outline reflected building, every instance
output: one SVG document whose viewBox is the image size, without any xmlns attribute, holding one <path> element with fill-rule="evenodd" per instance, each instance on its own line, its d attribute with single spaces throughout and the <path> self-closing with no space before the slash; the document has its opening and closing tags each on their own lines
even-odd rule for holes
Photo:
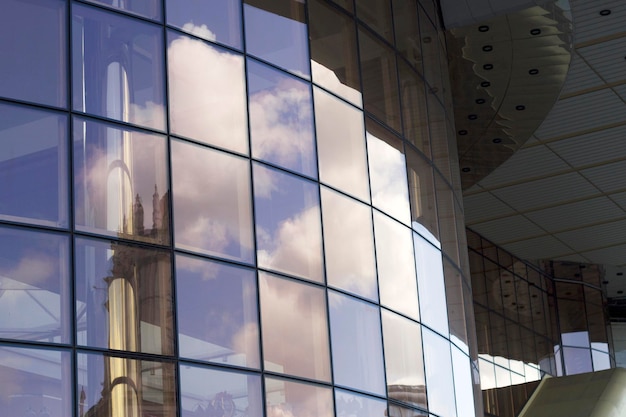
<svg viewBox="0 0 626 417">
<path fill-rule="evenodd" d="M 123 2 L 107 0 L 7 0 L 0 21 L 0 51 L 6 62 L 0 69 L 0 415 L 48 417 L 409 417 L 465 417 L 508 414 L 493 411 L 514 395 L 512 375 L 521 375 L 527 385 L 546 375 L 570 374 L 568 357 L 585 359 L 585 367 L 607 362 L 607 337 L 590 324 L 602 315 L 595 281 L 572 282 L 559 274 L 567 265 L 551 263 L 541 272 L 495 248 L 471 230 L 468 253 L 451 79 L 448 73 L 453 42 L 446 39 L 439 1 L 429 0 L 152 0 Z M 575 312 L 582 291 L 588 301 L 586 323 L 577 322 L 573 313 L 556 324 L 556 310 Z M 531 316 L 520 310 L 520 298 L 528 298 Z M 509 290 L 519 300 L 514 308 L 504 299 Z M 499 329 L 507 333 L 509 343 L 492 335 Z"/>
</svg>

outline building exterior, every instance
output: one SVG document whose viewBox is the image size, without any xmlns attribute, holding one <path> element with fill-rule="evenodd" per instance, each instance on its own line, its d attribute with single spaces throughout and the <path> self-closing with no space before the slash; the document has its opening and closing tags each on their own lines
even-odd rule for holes
<svg viewBox="0 0 626 417">
<path fill-rule="evenodd" d="M 251 417 L 412 416 L 457 417 L 514 415 L 543 375 L 566 375 L 560 355 L 579 353 L 576 336 L 567 347 L 556 313 L 559 300 L 572 301 L 551 289 L 557 274 L 534 268 L 471 231 L 467 248 L 461 172 L 456 123 L 448 55 L 459 53 L 445 37 L 442 12 L 452 6 L 432 0 L 100 0 L 5 0 L 0 18 L 0 386 L 0 415 L 54 417 Z M 503 303 L 506 288 L 492 289 L 506 275 L 525 284 L 512 288 L 516 299 L 540 293 L 542 321 Z M 585 353 L 593 356 L 592 370 L 610 366 L 608 347 L 588 344 Z M 498 322 L 510 338 L 514 328 L 518 339 L 495 340 Z M 599 295 L 599 284 L 577 286 L 575 290 Z M 551 262 L 553 272 L 564 265 Z"/>
</svg>

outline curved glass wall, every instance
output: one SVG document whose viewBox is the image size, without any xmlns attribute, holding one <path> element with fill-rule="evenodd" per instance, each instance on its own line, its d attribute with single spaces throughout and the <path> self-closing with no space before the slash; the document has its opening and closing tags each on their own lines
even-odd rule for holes
<svg viewBox="0 0 626 417">
<path fill-rule="evenodd" d="M 159 0 L 139 1 L 87 0 L 8 0 L 0 19 L 0 51 L 8 63 L 0 68 L 0 360 L 0 415 L 99 417 L 320 416 L 412 416 L 467 417 L 482 414 L 475 333 L 458 176 L 448 90 L 441 68 L 448 65 L 436 8 L 431 0 L 342 1 L 314 0 Z"/>
</svg>

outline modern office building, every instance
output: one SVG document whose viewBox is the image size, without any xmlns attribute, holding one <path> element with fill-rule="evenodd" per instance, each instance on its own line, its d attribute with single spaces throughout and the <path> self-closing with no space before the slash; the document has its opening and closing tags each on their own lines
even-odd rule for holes
<svg viewBox="0 0 626 417">
<path fill-rule="evenodd" d="M 575 43 L 576 2 L 538 1 L 490 2 L 441 0 L 3 0 L 0 27 L 0 415 L 52 417 L 236 417 L 426 416 L 437 417 L 508 416 L 518 412 L 543 376 L 570 374 L 612 367 L 602 290 L 607 264 L 619 273 L 624 257 L 607 258 L 625 244 L 601 239 L 589 247 L 571 246 L 562 234 L 576 229 L 563 222 L 553 231 L 535 213 L 597 197 L 589 192 L 538 206 L 516 207 L 516 200 L 532 200 L 531 193 L 508 191 L 508 187 L 540 188 L 535 183 L 594 169 L 601 182 L 604 163 L 623 165 L 623 144 L 602 161 L 587 159 L 581 167 L 566 161 L 568 148 L 553 154 L 565 161 L 552 171 L 538 152 L 580 134 L 579 130 L 559 131 L 550 120 L 575 108 L 568 99 L 609 90 L 622 94 L 624 82 L 598 75 L 605 83 L 567 89 L 567 73 L 592 60 L 576 49 L 594 48 L 594 37 Z M 623 184 L 600 194 L 614 206 L 612 218 L 597 216 L 586 228 L 624 224 Z M 597 42 L 624 42 L 617 28 L 626 8 L 615 1 L 600 9 L 611 20 Z M 606 129 L 624 129 L 626 115 L 603 121 Z M 538 159 L 544 172 L 521 173 L 519 166 L 533 166 Z M 596 15 L 579 3 L 580 17 Z M 585 308 L 584 321 L 574 320 L 580 305 Z M 518 217 L 534 222 L 535 229 L 525 228 Z M 588 136 L 604 129 L 579 128 Z M 536 136 L 538 127 L 554 136 Z"/>
</svg>

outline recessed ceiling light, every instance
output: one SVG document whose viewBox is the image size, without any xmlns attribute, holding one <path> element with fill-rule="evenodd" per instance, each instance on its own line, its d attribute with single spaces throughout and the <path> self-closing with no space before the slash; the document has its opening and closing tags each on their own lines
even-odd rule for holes
<svg viewBox="0 0 626 417">
<path fill-rule="evenodd" d="M 484 64 L 483 67 L 483 69 L 488 70 L 494 69 L 493 68 L 493 64 Z"/>
<path fill-rule="evenodd" d="M 491 45 L 484 45 L 482 48 L 483 51 L 486 52 L 491 52 L 493 50 L 493 46 Z"/>
<path fill-rule="evenodd" d="M 609 281 L 607 280 L 602 281 L 603 284 L 609 284 Z"/>
<path fill-rule="evenodd" d="M 523 105 L 517 105 L 515 108 L 516 110 L 521 111 L 525 110 L 525 106 Z"/>
<path fill-rule="evenodd" d="M 530 75 L 537 75 L 539 72 L 539 70 L 537 69 L 531 69 L 528 71 Z"/>
<path fill-rule="evenodd" d="M 479 26 L 478 30 L 481 32 L 485 32 L 489 31 L 490 27 L 486 25 L 483 25 Z"/>
<path fill-rule="evenodd" d="M 486 88 L 490 86 L 491 84 L 491 83 L 487 81 L 483 81 L 482 83 L 481 81 L 481 87 Z"/>
<path fill-rule="evenodd" d="M 463 136 L 468 134 L 468 131 L 464 129 L 460 130 L 458 132 L 459 135 Z"/>
<path fill-rule="evenodd" d="M 500 138 L 494 138 L 492 141 L 493 143 L 498 144 L 502 142 L 502 139 Z"/>
<path fill-rule="evenodd" d="M 530 34 L 534 36 L 541 34 L 541 30 L 542 29 L 536 28 L 530 30 Z"/>
<path fill-rule="evenodd" d="M 617 272 L 616 275 L 619 276 L 623 276 L 623 272 Z"/>
<path fill-rule="evenodd" d="M 599 14 L 602 16 L 607 16 L 611 14 L 611 10 L 609 9 L 604 9 L 599 12 Z"/>
<path fill-rule="evenodd" d="M 623 290 L 619 290 L 618 289 L 617 294 L 623 294 Z"/>
<path fill-rule="evenodd" d="M 475 100 L 476 104 L 483 104 L 487 101 L 486 100 L 482 98 L 479 98 Z"/>
<path fill-rule="evenodd" d="M 462 168 L 462 172 L 466 173 L 471 171 L 471 168 L 467 167 L 463 167 L 465 168 Z"/>
<path fill-rule="evenodd" d="M 479 117 L 475 114 L 470 114 L 469 116 L 468 114 L 468 119 L 471 120 L 475 120 Z"/>
</svg>

